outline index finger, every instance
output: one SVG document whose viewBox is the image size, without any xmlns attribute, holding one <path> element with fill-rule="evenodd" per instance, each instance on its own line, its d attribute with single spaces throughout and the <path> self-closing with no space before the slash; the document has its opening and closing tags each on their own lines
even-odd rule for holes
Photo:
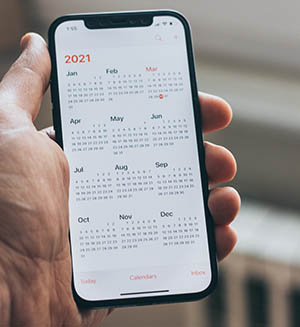
<svg viewBox="0 0 300 327">
<path fill-rule="evenodd" d="M 202 121 L 202 129 L 204 133 L 206 133 L 225 128 L 231 121 L 232 117 L 232 111 L 230 105 L 226 101 L 219 97 L 200 92 L 198 92 L 201 109 Z"/>
</svg>

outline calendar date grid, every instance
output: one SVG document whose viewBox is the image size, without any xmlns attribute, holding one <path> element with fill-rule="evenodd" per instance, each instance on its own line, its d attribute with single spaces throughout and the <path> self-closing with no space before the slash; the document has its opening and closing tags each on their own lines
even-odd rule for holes
<svg viewBox="0 0 300 327">
<path fill-rule="evenodd" d="M 94 123 L 90 126 L 76 126 L 72 127 L 68 135 L 66 135 L 68 141 L 70 145 L 70 151 L 74 154 L 78 153 L 106 151 L 110 151 L 114 155 L 119 156 L 134 150 L 161 148 L 172 147 L 182 143 L 190 139 L 190 131 L 186 118 L 178 118 L 176 119 L 161 119 L 160 121 L 150 122 L 145 121 L 139 126 L 116 126 L 106 123 Z"/>
<path fill-rule="evenodd" d="M 65 98 L 69 109 L 75 109 L 78 105 L 90 103 L 95 103 L 112 102 L 130 96 L 141 96 L 149 100 L 163 100 L 175 94 L 181 94 L 184 90 L 184 85 L 183 74 L 179 71 L 158 72 L 136 73 L 125 73 L 121 74 L 117 72 L 107 75 L 96 75 L 89 77 L 81 78 L 77 72 L 69 75 L 73 80 L 68 79 L 65 85 Z"/>
<path fill-rule="evenodd" d="M 200 235 L 200 226 L 198 218 L 194 216 L 189 216 L 185 217 L 180 217 L 169 219 L 143 219 L 128 221 L 116 222 L 107 222 L 98 227 L 89 227 L 80 229 L 78 238 L 79 244 L 79 251 L 82 258 L 86 258 L 89 254 L 100 253 L 108 253 L 118 251 L 127 251 L 137 249 L 143 249 L 155 246 L 161 246 L 165 248 L 187 246 L 193 246 L 199 241 Z"/>
<path fill-rule="evenodd" d="M 191 167 L 179 167 L 163 172 L 156 172 L 151 169 L 139 169 L 127 171 L 118 171 L 97 173 L 95 177 L 86 178 L 76 177 L 72 182 L 73 193 L 72 194 L 74 199 L 78 204 L 92 201 L 115 200 L 127 200 L 134 199 L 138 195 L 142 195 L 149 196 L 150 194 L 162 197 L 172 197 L 181 196 L 194 189 L 196 185 L 195 178 Z"/>
</svg>

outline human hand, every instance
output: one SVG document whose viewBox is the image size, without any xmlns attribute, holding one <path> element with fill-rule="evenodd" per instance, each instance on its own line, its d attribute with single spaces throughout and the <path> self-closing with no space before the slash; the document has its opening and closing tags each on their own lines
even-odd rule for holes
<svg viewBox="0 0 300 327">
<path fill-rule="evenodd" d="M 45 42 L 37 34 L 28 34 L 21 40 L 22 54 L 4 77 L 0 85 L 0 231 L 0 308 L 1 326 L 60 326 L 85 327 L 96 326 L 109 314 L 109 310 L 79 310 L 73 299 L 71 287 L 71 262 L 68 235 L 68 214 L 69 170 L 66 158 L 62 150 L 52 138 L 50 130 L 39 132 L 32 124 L 38 113 L 43 95 L 48 86 L 51 68 L 48 50 Z M 237 192 L 229 187 L 212 190 L 209 197 L 209 207 L 215 222 L 217 253 L 220 260 L 229 254 L 236 242 L 236 236 L 233 230 L 228 226 L 239 210 L 240 202 Z M 206 143 L 206 163 L 210 184 L 216 184 L 230 180 L 235 176 L 236 166 L 233 156 L 224 148 Z M 203 131 L 207 132 L 225 127 L 231 121 L 231 108 L 222 100 L 208 95 L 200 94 L 203 120 Z"/>
</svg>

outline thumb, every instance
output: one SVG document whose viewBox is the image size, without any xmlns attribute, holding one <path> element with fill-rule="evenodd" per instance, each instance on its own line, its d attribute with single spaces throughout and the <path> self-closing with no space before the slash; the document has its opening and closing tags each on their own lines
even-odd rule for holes
<svg viewBox="0 0 300 327">
<path fill-rule="evenodd" d="M 6 74 L 0 84 L 0 109 L 7 111 L 8 107 L 12 105 L 16 106 L 18 109 L 26 111 L 33 122 L 38 113 L 43 95 L 48 86 L 50 77 L 51 67 L 50 57 L 46 43 L 42 37 L 34 33 L 27 33 L 21 40 L 22 53 Z"/>
</svg>

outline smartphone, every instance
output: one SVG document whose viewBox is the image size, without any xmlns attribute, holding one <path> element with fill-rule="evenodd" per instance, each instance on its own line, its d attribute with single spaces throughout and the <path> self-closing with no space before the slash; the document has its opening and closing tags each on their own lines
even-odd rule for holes
<svg viewBox="0 0 300 327">
<path fill-rule="evenodd" d="M 66 155 L 70 168 L 69 218 L 74 298 L 81 307 L 110 307 L 166 303 L 197 300 L 209 294 L 216 286 L 217 272 L 213 224 L 208 208 L 208 187 L 201 127 L 201 116 L 197 90 L 190 32 L 187 20 L 177 12 L 165 10 L 68 15 L 57 19 L 49 28 L 49 47 L 52 63 L 51 90 L 56 138 Z"/>
</svg>

